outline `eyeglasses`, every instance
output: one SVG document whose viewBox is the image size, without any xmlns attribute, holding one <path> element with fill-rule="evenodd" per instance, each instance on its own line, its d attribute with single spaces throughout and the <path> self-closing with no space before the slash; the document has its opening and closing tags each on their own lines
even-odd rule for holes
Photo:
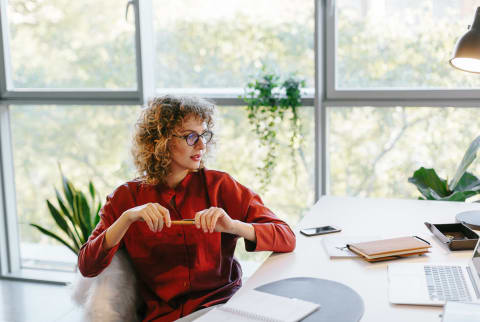
<svg viewBox="0 0 480 322">
<path fill-rule="evenodd" d="M 184 136 L 172 135 L 179 138 L 183 138 L 189 146 L 193 146 L 197 143 L 200 138 L 202 138 L 202 142 L 205 144 L 209 143 L 213 136 L 213 133 L 210 131 L 206 131 L 200 135 L 198 133 L 194 132 Z"/>
</svg>

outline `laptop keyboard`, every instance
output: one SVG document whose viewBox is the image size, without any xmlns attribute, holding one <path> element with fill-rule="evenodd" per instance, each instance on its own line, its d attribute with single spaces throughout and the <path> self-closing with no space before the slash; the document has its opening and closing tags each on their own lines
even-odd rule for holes
<svg viewBox="0 0 480 322">
<path fill-rule="evenodd" d="M 425 265 L 424 268 L 428 291 L 431 300 L 448 301 L 471 302 L 472 300 L 471 296 L 467 288 L 463 272 L 460 266 L 441 266 L 437 265 L 433 266 Z"/>
</svg>

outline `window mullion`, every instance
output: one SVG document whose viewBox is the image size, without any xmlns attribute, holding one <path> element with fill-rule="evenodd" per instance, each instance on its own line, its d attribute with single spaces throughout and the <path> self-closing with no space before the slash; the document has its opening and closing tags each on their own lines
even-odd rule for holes
<svg viewBox="0 0 480 322">
<path fill-rule="evenodd" d="M 19 242 L 18 223 L 16 211 L 16 203 L 14 175 L 13 152 L 11 142 L 11 138 L 9 108 L 7 105 L 0 105 L 0 193 L 0 231 L 0 251 L 1 275 L 16 273 L 20 270 L 20 251 Z"/>
<path fill-rule="evenodd" d="M 0 97 L 4 96 L 8 89 L 12 87 L 11 72 L 11 65 L 9 45 L 9 37 L 7 15 L 7 0 L 0 0 L 0 28 L 1 26 L 0 35 Z"/>
<path fill-rule="evenodd" d="M 324 96 L 329 97 L 333 97 L 336 92 L 336 61 L 335 57 L 336 53 L 336 30 L 335 32 L 336 24 L 336 9 L 334 0 L 326 0 L 327 4 L 322 17 L 325 38 L 323 42 L 324 50 L 325 57 L 323 61 L 325 62 L 325 68 L 323 72 L 325 73 L 325 87 L 326 92 Z"/>
<path fill-rule="evenodd" d="M 155 95 L 154 62 L 155 47 L 154 40 L 153 13 L 153 5 L 151 0 L 135 0 L 135 31 L 136 51 L 137 77 L 138 89 L 142 99 L 142 103 L 146 103 L 151 98 Z"/>
<path fill-rule="evenodd" d="M 315 200 L 317 200 L 323 195 L 327 194 L 326 143 L 326 118 L 325 107 L 323 103 L 325 96 L 329 78 L 325 74 L 327 70 L 326 57 L 327 46 L 326 41 L 327 40 L 326 33 L 327 22 L 325 18 L 329 13 L 328 6 L 331 5 L 329 0 L 315 0 L 315 28 L 314 33 L 315 55 L 315 92 L 314 97 L 315 119 Z"/>
</svg>

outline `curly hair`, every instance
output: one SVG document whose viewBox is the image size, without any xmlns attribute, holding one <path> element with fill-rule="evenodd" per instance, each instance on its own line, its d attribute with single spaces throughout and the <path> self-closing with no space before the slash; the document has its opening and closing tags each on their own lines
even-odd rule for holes
<svg viewBox="0 0 480 322">
<path fill-rule="evenodd" d="M 171 162 L 171 156 L 168 144 L 172 137 L 175 133 L 177 126 L 181 126 L 186 119 L 192 116 L 201 120 L 206 123 L 208 131 L 212 129 L 214 124 L 213 116 L 215 109 L 214 104 L 204 99 L 193 97 L 177 97 L 168 95 L 162 97 L 154 98 L 149 102 L 147 107 L 143 109 L 135 125 L 132 148 L 133 160 L 141 180 L 148 184 L 152 184 L 165 183 L 166 178 L 169 173 L 169 166 Z M 204 167 L 203 159 L 200 164 L 200 168 Z M 207 153 L 209 147 L 211 143 L 207 144 Z"/>
</svg>

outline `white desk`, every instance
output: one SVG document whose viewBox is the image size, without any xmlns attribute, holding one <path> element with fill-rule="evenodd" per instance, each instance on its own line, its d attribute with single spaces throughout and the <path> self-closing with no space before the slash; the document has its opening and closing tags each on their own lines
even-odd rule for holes
<svg viewBox="0 0 480 322">
<path fill-rule="evenodd" d="M 381 199 L 368 199 L 337 197 L 322 197 L 312 208 L 295 229 L 297 240 L 296 250 L 292 253 L 272 254 L 248 280 L 237 294 L 241 295 L 244 290 L 251 289 L 267 283 L 286 278 L 303 276 L 334 280 L 350 286 L 364 299 L 365 312 L 361 321 L 403 321 L 438 321 L 443 308 L 437 307 L 390 304 L 388 300 L 387 265 L 392 263 L 448 261 L 465 262 L 471 257 L 472 251 L 451 251 L 431 234 L 423 223 L 427 221 L 435 224 L 455 222 L 455 216 L 458 212 L 470 210 L 480 210 L 480 204 L 455 202 Z M 432 244 L 431 253 L 425 256 L 418 256 L 392 261 L 369 263 L 361 259 L 329 259 L 320 240 L 329 235 L 306 237 L 299 233 L 299 229 L 322 225 L 336 225 L 343 230 L 339 233 L 348 236 L 378 236 L 386 238 L 410 235 L 422 236 Z"/>
</svg>

